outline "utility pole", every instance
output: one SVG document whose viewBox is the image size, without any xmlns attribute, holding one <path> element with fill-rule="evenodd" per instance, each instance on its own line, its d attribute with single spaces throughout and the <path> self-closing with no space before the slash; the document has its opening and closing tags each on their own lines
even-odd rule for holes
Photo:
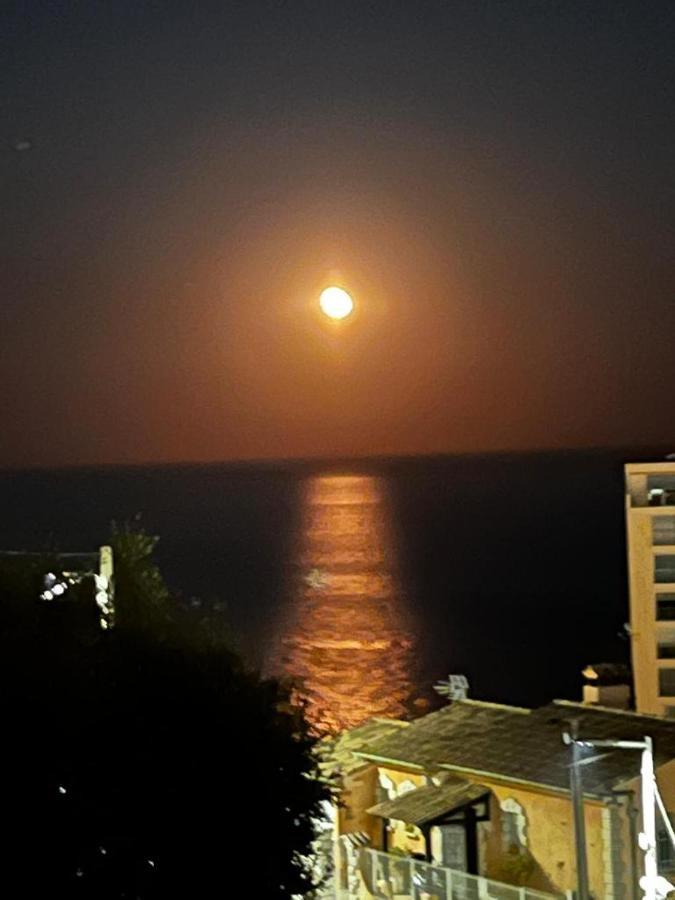
<svg viewBox="0 0 675 900">
<path fill-rule="evenodd" d="M 571 720 L 569 732 L 563 732 L 563 741 L 572 748 L 572 763 L 570 771 L 570 783 L 575 814 L 575 832 L 577 848 L 578 891 L 580 900 L 589 900 L 588 889 L 588 875 L 583 824 L 583 795 L 579 770 L 581 762 L 578 755 L 581 748 L 605 748 L 641 751 L 641 796 L 642 830 L 639 835 L 638 844 L 644 855 L 644 875 L 638 880 L 643 893 L 643 900 L 663 900 L 674 887 L 658 873 L 656 846 L 656 805 L 658 794 L 654 773 L 652 737 L 645 736 L 643 740 L 583 740 L 578 737 L 578 720 Z M 579 809 L 581 816 L 581 828 L 577 827 Z"/>
<path fill-rule="evenodd" d="M 585 829 L 585 819 L 581 770 L 579 765 L 580 759 L 580 747 L 578 741 L 578 719 L 574 719 L 569 722 L 570 731 L 563 734 L 563 741 L 571 746 L 572 758 L 570 769 L 570 789 L 573 811 L 576 858 L 577 880 L 577 892 L 578 900 L 589 900 L 589 889 Z"/>
<path fill-rule="evenodd" d="M 656 799 L 652 741 L 650 737 L 645 737 L 643 747 L 641 766 L 641 778 L 642 832 L 640 836 L 640 845 L 645 854 L 644 861 L 645 873 L 644 878 L 640 880 L 640 885 L 644 891 L 644 900 L 657 900 L 657 884 L 658 876 L 656 846 Z"/>
</svg>

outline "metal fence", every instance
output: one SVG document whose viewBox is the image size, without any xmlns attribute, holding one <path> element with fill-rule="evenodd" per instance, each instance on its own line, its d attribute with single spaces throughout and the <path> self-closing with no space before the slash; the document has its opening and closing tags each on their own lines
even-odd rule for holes
<svg viewBox="0 0 675 900">
<path fill-rule="evenodd" d="M 558 900 L 555 895 L 522 887 L 517 887 L 455 870 L 365 848 L 359 855 L 359 866 L 361 878 L 368 892 L 372 897 L 385 900 Z"/>
</svg>

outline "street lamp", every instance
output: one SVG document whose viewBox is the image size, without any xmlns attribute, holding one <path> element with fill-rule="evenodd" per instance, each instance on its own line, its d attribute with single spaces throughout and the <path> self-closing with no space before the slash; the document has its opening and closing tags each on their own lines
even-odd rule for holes
<svg viewBox="0 0 675 900">
<path fill-rule="evenodd" d="M 581 748 L 605 748 L 641 751 L 641 790 L 642 830 L 637 841 L 644 855 L 644 875 L 640 878 L 639 885 L 643 892 L 643 900 L 663 900 L 675 887 L 658 874 L 656 846 L 656 808 L 657 802 L 668 828 L 670 824 L 665 814 L 654 776 L 653 745 L 652 738 L 646 735 L 642 741 L 624 740 L 583 740 L 578 738 L 578 720 L 571 720 L 570 730 L 563 733 L 563 742 L 572 747 L 572 763 L 570 769 L 570 787 L 574 812 L 578 891 L 579 900 L 589 900 L 588 872 L 585 840 L 583 794 L 579 752 Z M 668 829 L 670 838 L 675 842 L 672 827 Z"/>
</svg>

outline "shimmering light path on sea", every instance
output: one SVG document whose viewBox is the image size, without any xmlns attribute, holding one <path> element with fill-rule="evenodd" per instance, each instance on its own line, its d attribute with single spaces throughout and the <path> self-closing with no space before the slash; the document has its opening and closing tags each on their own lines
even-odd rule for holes
<svg viewBox="0 0 675 900">
<path fill-rule="evenodd" d="M 302 683 L 310 718 L 317 725 L 330 731 L 352 726 L 373 716 L 401 716 L 412 689 L 413 640 L 410 620 L 396 574 L 395 548 L 390 533 L 384 485 L 380 479 L 368 476 L 325 476 L 309 477 L 304 488 L 302 514 L 292 583 L 279 630 L 275 652 L 275 668 Z"/>
</svg>

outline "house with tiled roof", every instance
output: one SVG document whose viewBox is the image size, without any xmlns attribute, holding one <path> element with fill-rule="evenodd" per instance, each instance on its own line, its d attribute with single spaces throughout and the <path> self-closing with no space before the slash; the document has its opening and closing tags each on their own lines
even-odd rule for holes
<svg viewBox="0 0 675 900">
<path fill-rule="evenodd" d="M 379 847 L 381 834 L 381 820 L 367 812 L 375 797 L 379 796 L 378 779 L 378 767 L 363 760 L 359 754 L 394 732 L 407 726 L 406 722 L 391 719 L 375 718 L 355 727 L 324 739 L 320 748 L 320 769 L 323 777 L 335 786 L 338 791 L 336 804 L 328 814 L 332 816 L 334 833 L 332 846 L 335 870 L 335 881 L 343 884 L 347 897 L 351 886 L 354 890 L 350 893 L 358 894 L 358 853 L 362 847 Z"/>
<path fill-rule="evenodd" d="M 413 722 L 366 728 L 352 738 L 353 749 L 345 751 L 349 761 L 349 791 L 343 796 L 339 832 L 343 837 L 357 831 L 363 835 L 358 851 L 359 893 L 352 893 L 354 878 L 343 880 L 344 897 L 455 897 L 450 881 L 465 878 L 462 890 L 470 897 L 498 897 L 510 900 L 509 884 L 519 889 L 512 898 L 571 895 L 577 882 L 570 782 L 571 753 L 561 737 L 573 719 L 583 740 L 641 740 L 647 735 L 653 739 L 657 780 L 667 809 L 675 812 L 675 721 L 560 700 L 534 710 L 460 699 Z M 640 754 L 635 751 L 606 748 L 584 750 L 579 768 L 581 773 L 590 889 L 595 900 L 630 900 L 641 895 L 637 886 L 642 860 L 636 840 L 640 830 L 639 797 Z M 659 843 L 661 870 L 667 874 L 675 861 L 670 841 L 662 834 Z"/>
</svg>

